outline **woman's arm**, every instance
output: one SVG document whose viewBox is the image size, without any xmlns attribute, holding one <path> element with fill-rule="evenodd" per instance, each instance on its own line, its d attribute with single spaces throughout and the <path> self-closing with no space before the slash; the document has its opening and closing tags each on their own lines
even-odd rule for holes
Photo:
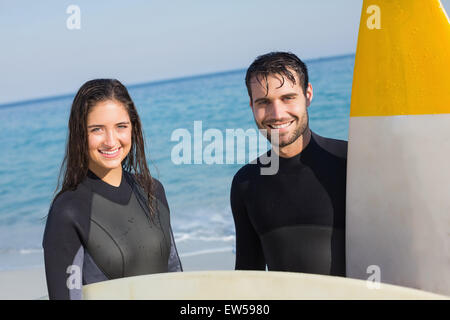
<svg viewBox="0 0 450 320">
<path fill-rule="evenodd" d="M 181 272 L 183 271 L 180 259 L 178 255 L 171 227 L 170 228 L 171 247 L 170 251 L 168 263 L 168 271 L 171 272 Z"/>
<path fill-rule="evenodd" d="M 43 244 L 46 275 L 49 299 L 82 299 L 84 248 L 82 238 L 83 234 L 87 234 L 88 225 L 83 222 L 83 215 L 79 214 L 85 212 L 86 201 L 81 201 L 70 195 L 63 194 L 56 199 L 50 209 L 45 229 L 43 240 Z"/>
<path fill-rule="evenodd" d="M 156 179 L 152 179 L 155 183 L 155 192 L 156 196 L 167 209 L 168 214 L 170 239 L 170 252 L 168 262 L 168 272 L 178 272 L 183 271 L 181 263 L 176 247 L 170 222 L 170 211 L 166 197 L 164 188 L 161 182 Z"/>
</svg>

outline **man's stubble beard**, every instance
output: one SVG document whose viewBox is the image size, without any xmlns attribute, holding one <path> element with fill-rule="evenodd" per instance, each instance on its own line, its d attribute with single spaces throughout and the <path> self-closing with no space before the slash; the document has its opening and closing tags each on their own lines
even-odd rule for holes
<svg viewBox="0 0 450 320">
<path fill-rule="evenodd" d="M 309 127 L 309 116 L 307 111 L 306 113 L 306 117 L 304 117 L 302 122 L 298 124 L 293 133 L 291 137 L 285 142 L 278 143 L 278 148 L 282 148 L 289 145 L 293 143 L 301 136 L 306 132 Z M 272 139 L 270 131 L 273 129 L 267 129 L 261 126 L 257 123 L 257 125 L 260 130 L 263 129 L 267 131 L 267 135 L 262 134 L 271 142 L 272 145 Z M 298 118 L 296 118 L 296 122 L 299 122 Z"/>
</svg>

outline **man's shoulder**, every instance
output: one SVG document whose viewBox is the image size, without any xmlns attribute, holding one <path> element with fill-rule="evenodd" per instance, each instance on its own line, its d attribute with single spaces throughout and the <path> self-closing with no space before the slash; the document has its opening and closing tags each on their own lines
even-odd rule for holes
<svg viewBox="0 0 450 320">
<path fill-rule="evenodd" d="M 258 157 L 258 158 L 245 165 L 238 170 L 235 174 L 233 180 L 233 184 L 238 183 L 240 183 L 248 181 L 254 178 L 259 175 L 261 167 L 261 165 L 259 161 L 260 157 Z"/>
<path fill-rule="evenodd" d="M 337 139 L 325 137 L 321 136 L 316 133 L 312 132 L 312 137 L 319 147 L 323 149 L 329 153 L 339 158 L 346 159 L 347 159 L 348 142 L 344 140 Z"/>
</svg>

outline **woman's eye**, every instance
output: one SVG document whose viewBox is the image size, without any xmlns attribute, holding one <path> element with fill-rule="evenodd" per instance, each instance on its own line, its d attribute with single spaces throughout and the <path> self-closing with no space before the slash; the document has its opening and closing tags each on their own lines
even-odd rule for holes
<svg viewBox="0 0 450 320">
<path fill-rule="evenodd" d="M 119 126 L 119 128 L 127 128 L 127 126 L 126 125 L 123 125 Z"/>
<path fill-rule="evenodd" d="M 99 128 L 94 128 L 90 130 L 92 131 L 90 132 L 96 132 L 101 129 Z"/>
</svg>

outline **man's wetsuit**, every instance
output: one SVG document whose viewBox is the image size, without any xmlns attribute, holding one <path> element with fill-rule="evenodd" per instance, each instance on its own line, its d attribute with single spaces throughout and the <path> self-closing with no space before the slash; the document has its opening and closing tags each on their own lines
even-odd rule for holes
<svg viewBox="0 0 450 320">
<path fill-rule="evenodd" d="M 291 158 L 280 158 L 279 171 L 274 175 L 261 175 L 260 171 L 261 165 L 259 161 L 255 164 L 248 164 L 239 170 L 233 180 L 231 191 L 231 204 L 236 230 L 236 269 L 253 270 L 264 270 L 266 266 L 270 271 L 286 271 L 345 276 L 345 206 L 347 141 L 328 139 L 313 133 L 310 142 L 301 153 Z"/>
<path fill-rule="evenodd" d="M 81 285 L 118 278 L 163 272 L 182 271 L 181 265 L 175 245 L 170 225 L 169 209 L 162 184 L 155 178 L 156 213 L 154 217 L 150 215 L 144 191 L 137 183 L 133 175 L 123 170 L 121 183 L 117 188 L 101 180 L 91 170 L 74 191 L 66 191 L 54 200 L 50 209 L 43 240 L 47 284 L 50 299 L 82 299 Z"/>
</svg>

